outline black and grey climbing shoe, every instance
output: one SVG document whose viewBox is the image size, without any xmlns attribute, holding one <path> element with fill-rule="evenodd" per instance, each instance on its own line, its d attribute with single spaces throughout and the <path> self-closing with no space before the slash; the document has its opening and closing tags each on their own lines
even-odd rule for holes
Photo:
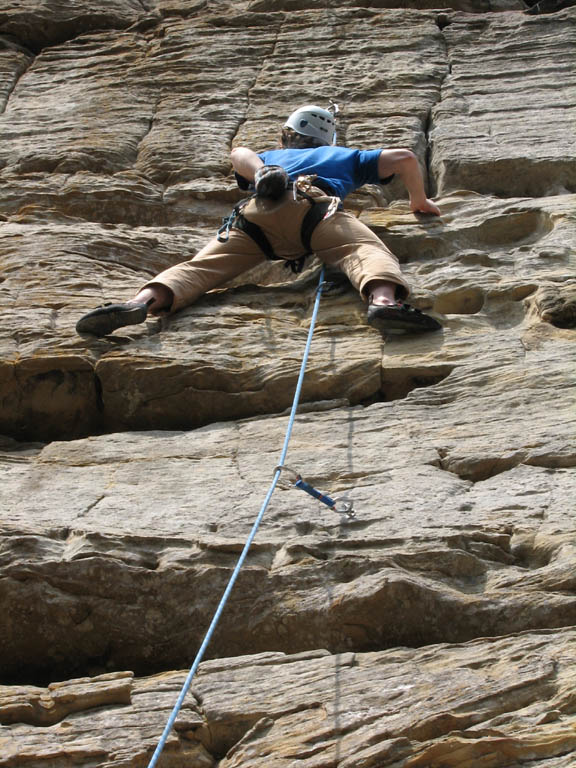
<svg viewBox="0 0 576 768">
<path fill-rule="evenodd" d="M 107 335 L 116 329 L 125 326 L 143 323 L 147 315 L 147 304 L 143 303 L 133 304 L 134 303 L 114 304 L 109 303 L 97 308 L 83 316 L 76 324 L 76 331 L 80 334 L 88 334 L 100 337 Z"/>
<path fill-rule="evenodd" d="M 391 305 L 379 305 L 369 304 L 367 319 L 368 324 L 377 329 L 382 333 L 393 335 L 414 334 L 439 330 L 443 327 L 438 321 L 405 303 L 398 303 Z"/>
<path fill-rule="evenodd" d="M 268 199 L 276 200 L 282 197 L 286 191 L 289 183 L 289 178 L 285 170 L 281 166 L 273 165 L 265 165 L 257 169 L 255 176 L 255 188 L 256 194 L 260 197 Z"/>
</svg>

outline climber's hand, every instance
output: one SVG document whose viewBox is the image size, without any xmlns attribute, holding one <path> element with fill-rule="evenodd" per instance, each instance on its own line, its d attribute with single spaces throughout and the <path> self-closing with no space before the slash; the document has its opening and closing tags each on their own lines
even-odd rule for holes
<svg viewBox="0 0 576 768">
<path fill-rule="evenodd" d="M 411 209 L 414 213 L 419 213 L 432 214 L 436 216 L 440 216 L 441 212 L 438 206 L 431 200 L 426 198 L 422 201 L 411 201 L 410 205 Z"/>
</svg>

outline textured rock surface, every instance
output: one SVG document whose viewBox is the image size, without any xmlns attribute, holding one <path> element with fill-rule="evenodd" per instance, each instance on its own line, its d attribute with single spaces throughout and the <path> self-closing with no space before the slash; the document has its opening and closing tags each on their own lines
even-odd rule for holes
<svg viewBox="0 0 576 768">
<path fill-rule="evenodd" d="M 576 639 L 573 629 L 481 640 L 463 645 L 439 645 L 420 650 L 404 649 L 364 654 L 346 653 L 334 656 L 322 651 L 291 656 L 270 653 L 202 664 L 195 686 L 166 744 L 164 765 L 209 766 L 293 766 L 296 761 L 307 768 L 338 765 L 347 768 L 389 765 L 410 767 L 482 765 L 493 767 L 528 764 L 569 768 L 576 744 L 574 710 L 574 670 Z M 7 697 L 0 688 L 0 717 L 15 723 L 4 741 L 0 766 L 36 761 L 39 766 L 48 758 L 64 765 L 90 760 L 98 766 L 142 765 L 154 747 L 154 732 L 168 715 L 185 675 L 166 674 L 135 681 L 113 675 L 71 682 L 56 690 L 20 689 Z M 72 714 L 61 713 L 58 723 L 38 730 L 30 713 L 38 700 L 51 701 L 65 689 Z M 17 698 L 21 719 L 14 708 Z"/>
<path fill-rule="evenodd" d="M 316 261 L 295 279 L 278 264 L 263 266 L 178 314 L 98 340 L 78 338 L 73 325 L 86 308 L 127 296 L 158 270 L 195 254 L 238 198 L 228 159 L 231 145 L 274 146 L 280 121 L 296 103 L 333 99 L 341 105 L 340 142 L 359 147 L 407 146 L 415 151 L 444 215 L 438 221 L 410 214 L 401 185 L 366 187 L 346 204 L 393 248 L 414 286 L 414 304 L 439 316 L 444 331 L 426 338 L 384 339 L 364 323 L 365 306 L 341 279 L 324 297 L 287 462 L 321 490 L 353 499 L 357 518 L 349 521 L 294 489 L 278 488 L 159 766 L 167 767 L 438 768 L 568 768 L 574 764 L 576 412 L 576 207 L 574 7 L 525 6 L 518 0 L 454 0 L 435 10 L 433 1 L 351 0 L 214 1 L 142 0 L 0 2 L 0 505 L 0 767 L 145 766 L 154 749 L 188 668 L 236 562 L 279 459 L 319 275 Z"/>
<path fill-rule="evenodd" d="M 443 84 L 441 99 L 434 111 L 431 141 L 434 174 L 440 192 L 457 187 L 506 196 L 525 195 L 533 196 L 552 195 L 576 191 L 576 151 L 574 125 L 576 74 L 576 32 L 573 9 L 561 13 L 535 17 L 507 13 L 487 16 L 455 16 L 443 31 L 451 70 Z M 554 73 L 560 88 L 550 88 L 552 60 Z"/>
</svg>

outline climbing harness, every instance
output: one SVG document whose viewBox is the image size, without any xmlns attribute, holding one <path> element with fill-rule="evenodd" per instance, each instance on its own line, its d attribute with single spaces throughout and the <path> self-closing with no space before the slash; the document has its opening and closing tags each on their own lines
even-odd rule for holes
<svg viewBox="0 0 576 768">
<path fill-rule="evenodd" d="M 317 202 L 309 192 L 312 186 L 320 186 L 315 183 L 316 175 L 299 176 L 292 184 L 294 200 L 303 197 L 310 203 L 310 207 L 303 219 L 301 227 L 300 237 L 305 252 L 302 256 L 292 259 L 286 259 L 277 255 L 263 229 L 257 224 L 248 220 L 244 215 L 243 211 L 250 201 L 258 195 L 253 195 L 240 201 L 234 208 L 231 214 L 222 220 L 222 224 L 217 233 L 218 242 L 225 242 L 229 239 L 231 228 L 241 230 L 255 242 L 268 260 L 278 260 L 285 261 L 287 266 L 296 274 L 302 271 L 305 260 L 313 251 L 311 245 L 312 235 L 317 225 L 323 220 L 333 215 L 338 209 L 341 203 L 340 199 L 332 194 L 331 199 L 327 201 Z"/>
<path fill-rule="evenodd" d="M 281 475 L 285 460 L 299 402 L 306 368 L 320 303 L 321 294 L 325 286 L 323 266 L 321 271 L 306 344 L 300 370 L 283 446 L 278 464 L 275 470 L 273 479 L 232 574 L 193 663 L 188 673 L 174 707 L 170 715 L 155 751 L 149 763 L 147 768 L 155 768 L 186 696 L 199 665 L 211 640 L 224 608 L 248 553 Z"/>
<path fill-rule="evenodd" d="M 290 475 L 289 486 L 303 491 L 314 497 L 334 511 L 346 515 L 352 520 L 355 516 L 352 501 L 344 497 L 333 499 L 315 488 L 303 479 L 301 475 L 291 468 L 279 464 L 275 469 Z"/>
</svg>

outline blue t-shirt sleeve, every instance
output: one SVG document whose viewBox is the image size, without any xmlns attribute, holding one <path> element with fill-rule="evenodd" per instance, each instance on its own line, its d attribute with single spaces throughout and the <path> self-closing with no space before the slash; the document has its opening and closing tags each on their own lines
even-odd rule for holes
<svg viewBox="0 0 576 768">
<path fill-rule="evenodd" d="M 393 175 L 382 179 L 379 177 L 378 168 L 378 162 L 381 152 L 380 148 L 376 150 L 359 150 L 357 161 L 357 177 L 361 185 L 366 183 L 377 184 L 384 184 L 388 183 L 393 179 Z"/>
</svg>

